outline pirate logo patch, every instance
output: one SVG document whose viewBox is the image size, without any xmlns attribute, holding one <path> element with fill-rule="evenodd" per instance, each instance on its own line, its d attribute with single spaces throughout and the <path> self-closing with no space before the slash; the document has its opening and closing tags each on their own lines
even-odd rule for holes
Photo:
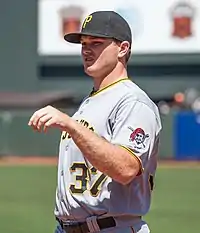
<svg viewBox="0 0 200 233">
<path fill-rule="evenodd" d="M 145 140 L 150 137 L 149 136 L 148 134 L 145 134 L 144 130 L 141 128 L 136 128 L 135 130 L 131 127 L 127 127 L 133 132 L 130 134 L 129 141 L 134 143 L 134 148 L 137 149 L 144 149 L 145 147 Z"/>
</svg>

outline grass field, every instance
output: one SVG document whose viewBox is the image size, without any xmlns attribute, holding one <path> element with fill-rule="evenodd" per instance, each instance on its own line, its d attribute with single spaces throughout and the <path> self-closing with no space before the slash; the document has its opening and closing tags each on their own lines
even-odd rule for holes
<svg viewBox="0 0 200 233">
<path fill-rule="evenodd" d="M 53 214 L 56 179 L 56 166 L 0 166 L 0 232 L 11 233 L 47 233 L 54 232 L 55 223 Z M 200 204 L 200 168 L 181 168 L 159 167 L 157 174 L 155 192 L 154 190 L 152 205 L 150 213 L 145 218 L 149 223 L 152 233 L 182 233 L 199 232 Z"/>
</svg>

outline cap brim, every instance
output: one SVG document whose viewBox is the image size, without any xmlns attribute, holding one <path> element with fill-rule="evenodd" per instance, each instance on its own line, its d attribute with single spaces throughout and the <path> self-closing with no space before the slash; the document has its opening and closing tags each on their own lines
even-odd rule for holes
<svg viewBox="0 0 200 233">
<path fill-rule="evenodd" d="M 64 39 L 69 42 L 71 43 L 75 43 L 79 44 L 81 41 L 81 37 L 84 36 L 90 36 L 97 37 L 106 38 L 110 38 L 112 37 L 96 33 L 85 33 L 81 32 L 83 33 L 69 33 L 64 36 Z"/>
</svg>

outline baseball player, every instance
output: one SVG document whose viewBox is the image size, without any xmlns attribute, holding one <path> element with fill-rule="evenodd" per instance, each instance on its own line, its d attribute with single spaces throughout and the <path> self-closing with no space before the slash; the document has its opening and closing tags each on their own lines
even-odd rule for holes
<svg viewBox="0 0 200 233">
<path fill-rule="evenodd" d="M 57 128 L 62 131 L 60 142 L 58 170 L 58 181 L 56 195 L 55 215 L 58 223 L 55 233 L 85 233 L 89 232 L 136 233 L 150 233 L 148 225 L 142 218 L 149 210 L 154 176 L 155 176 L 161 124 L 158 109 L 145 92 L 128 78 L 127 69 L 127 62 L 130 55 L 132 40 L 131 30 L 127 22 L 118 14 L 112 11 L 99 11 L 91 14 L 83 22 L 81 32 L 68 34 L 63 38 L 68 42 L 81 44 L 84 69 L 87 75 L 93 78 L 94 84 L 93 90 L 83 101 L 80 106 L 72 117 L 51 106 L 44 107 L 33 114 L 28 124 L 38 131 L 45 131 L 51 127 Z"/>
</svg>

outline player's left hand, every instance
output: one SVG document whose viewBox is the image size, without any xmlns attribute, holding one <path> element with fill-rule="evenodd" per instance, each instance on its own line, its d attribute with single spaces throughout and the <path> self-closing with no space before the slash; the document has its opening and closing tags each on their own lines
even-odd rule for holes
<svg viewBox="0 0 200 233">
<path fill-rule="evenodd" d="M 48 128 L 53 127 L 54 127 L 58 128 L 62 130 L 65 128 L 68 121 L 70 117 L 66 114 L 62 112 L 51 106 L 47 106 L 45 107 L 40 109 L 35 112 L 31 117 L 28 123 L 29 126 L 38 131 L 40 131 L 43 129 L 44 132 L 46 132 Z"/>
</svg>

